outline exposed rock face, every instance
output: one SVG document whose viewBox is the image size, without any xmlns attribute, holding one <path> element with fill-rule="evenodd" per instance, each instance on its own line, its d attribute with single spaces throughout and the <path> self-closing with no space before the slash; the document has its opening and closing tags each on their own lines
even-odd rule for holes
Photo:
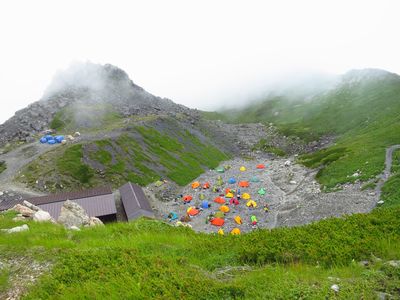
<svg viewBox="0 0 400 300">
<path fill-rule="evenodd" d="M 61 213 L 57 222 L 63 225 L 67 228 L 79 227 L 84 226 L 94 226 L 103 224 L 100 219 L 93 217 L 89 217 L 85 211 L 80 205 L 73 201 L 67 200 L 61 209 Z"/>
<path fill-rule="evenodd" d="M 129 77 L 123 70 L 111 65 L 100 65 L 88 63 L 73 65 L 67 70 L 57 75 L 44 94 L 42 99 L 15 113 L 13 117 L 0 126 L 0 147 L 12 140 L 25 141 L 32 140 L 32 135 L 48 129 L 51 122 L 57 112 L 66 107 L 74 111 L 75 123 L 82 126 L 91 125 L 86 123 L 85 114 L 92 112 L 79 109 L 80 104 L 96 107 L 100 104 L 107 104 L 123 116 L 156 114 L 173 115 L 171 116 L 184 115 L 194 122 L 199 118 L 198 112 L 177 104 L 168 99 L 154 96 L 132 82 Z"/>
</svg>

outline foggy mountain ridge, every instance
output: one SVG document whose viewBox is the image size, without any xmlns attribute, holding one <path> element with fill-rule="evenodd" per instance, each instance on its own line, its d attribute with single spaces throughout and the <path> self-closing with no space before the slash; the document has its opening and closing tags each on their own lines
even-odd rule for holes
<svg viewBox="0 0 400 300">
<path fill-rule="evenodd" d="M 185 114 L 192 118 L 197 118 L 198 112 L 179 104 L 175 104 L 172 100 L 155 96 L 149 93 L 133 82 L 125 72 L 119 68 L 109 64 L 103 65 L 85 63 L 83 64 L 75 64 L 65 71 L 56 74 L 40 100 L 36 101 L 25 108 L 16 112 L 14 116 L 0 126 L 0 146 L 12 140 L 32 140 L 32 135 L 47 129 L 57 112 L 64 108 L 69 108 L 76 112 L 75 116 L 79 122 L 82 116 L 89 114 L 99 114 L 99 105 L 111 108 L 122 116 L 160 114 L 168 115 Z M 83 106 L 86 111 L 81 111 Z"/>
</svg>

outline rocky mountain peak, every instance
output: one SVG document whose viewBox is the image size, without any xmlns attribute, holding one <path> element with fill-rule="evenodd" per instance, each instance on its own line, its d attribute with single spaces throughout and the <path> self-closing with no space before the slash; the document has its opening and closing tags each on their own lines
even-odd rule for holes
<svg viewBox="0 0 400 300">
<path fill-rule="evenodd" d="M 170 100 L 152 95 L 134 83 L 125 71 L 115 66 L 109 64 L 103 65 L 88 62 L 72 64 L 68 69 L 56 74 L 40 100 L 19 111 L 10 119 L 0 126 L 0 146 L 12 140 L 26 140 L 31 136 L 48 128 L 56 113 L 62 109 L 68 107 L 73 111 L 79 111 L 84 106 L 86 115 L 91 113 L 91 107 L 95 114 L 99 105 L 109 107 L 124 117 L 135 115 L 172 115 L 183 114 L 193 118 L 197 118 L 197 112 L 182 105 L 176 104 Z"/>
</svg>

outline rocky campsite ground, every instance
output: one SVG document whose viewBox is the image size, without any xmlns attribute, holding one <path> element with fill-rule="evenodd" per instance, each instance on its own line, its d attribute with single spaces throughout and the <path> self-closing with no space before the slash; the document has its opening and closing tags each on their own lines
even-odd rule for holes
<svg viewBox="0 0 400 300">
<path fill-rule="evenodd" d="M 218 228 L 206 222 L 207 216 L 218 211 L 221 205 L 213 201 L 220 193 L 213 192 L 212 186 L 216 184 L 218 176 L 221 176 L 224 183 L 220 189 L 224 192 L 226 188 L 239 189 L 241 193 L 249 193 L 251 197 L 257 204 L 257 208 L 248 208 L 246 204 L 248 200 L 241 200 L 239 205 L 229 205 L 229 198 L 226 205 L 231 209 L 225 216 L 224 230 L 228 232 L 237 226 L 243 233 L 255 229 L 251 226 L 250 217 L 254 214 L 258 220 L 257 228 L 272 228 L 286 226 L 302 225 L 322 219 L 356 213 L 367 213 L 374 208 L 378 200 L 374 192 L 366 191 L 361 191 L 361 183 L 344 186 L 342 190 L 329 193 L 322 192 L 319 185 L 315 179 L 316 170 L 310 170 L 301 165 L 297 164 L 294 156 L 288 158 L 274 158 L 268 155 L 258 154 L 252 159 L 246 160 L 238 158 L 225 162 L 221 166 L 231 167 L 222 174 L 214 170 L 210 170 L 195 179 L 201 183 L 210 182 L 211 189 L 192 189 L 191 185 L 176 190 L 178 196 L 174 201 L 163 202 L 151 197 L 159 218 L 165 218 L 171 212 L 177 213 L 179 217 L 186 215 L 186 211 L 190 206 L 201 207 L 200 194 L 211 204 L 211 208 L 201 210 L 199 214 L 191 219 L 189 223 L 194 230 L 206 232 L 217 232 Z M 160 187 L 151 186 L 147 190 L 148 194 L 160 194 L 159 190 L 168 189 L 169 182 Z M 193 200 L 189 203 L 185 204 L 179 194 L 192 196 Z M 249 181 L 250 185 L 248 188 L 240 188 L 237 184 L 241 181 Z M 243 221 L 242 225 L 235 224 L 234 216 L 240 216 Z M 257 194 L 260 188 L 264 188 L 266 192 L 265 196 Z M 256 168 L 256 164 L 265 164 L 266 168 L 261 170 Z M 236 184 L 228 184 L 229 178 L 235 178 Z M 267 203 L 269 207 L 269 212 L 265 212 L 263 208 Z M 243 173 L 239 169 L 243 166 L 247 169 Z M 256 177 L 260 182 L 251 182 Z"/>
</svg>

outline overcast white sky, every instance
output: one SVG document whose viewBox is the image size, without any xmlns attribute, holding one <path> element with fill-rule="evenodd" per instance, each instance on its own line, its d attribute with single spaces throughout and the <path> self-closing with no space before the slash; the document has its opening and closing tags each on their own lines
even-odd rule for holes
<svg viewBox="0 0 400 300">
<path fill-rule="evenodd" d="M 351 1 L 296 0 L 256 1 L 216 1 L 150 1 L 104 1 L 10 0 L 0 2 L 0 123 L 13 115 L 15 111 L 39 99 L 56 71 L 67 67 L 73 61 L 91 61 L 95 63 L 111 63 L 127 71 L 133 81 L 155 95 L 166 97 L 190 107 L 209 109 L 230 101 L 240 101 L 287 72 L 306 70 L 341 73 L 353 68 L 377 67 L 400 74 L 400 41 L 399 37 L 400 21 L 400 1 Z"/>
</svg>

